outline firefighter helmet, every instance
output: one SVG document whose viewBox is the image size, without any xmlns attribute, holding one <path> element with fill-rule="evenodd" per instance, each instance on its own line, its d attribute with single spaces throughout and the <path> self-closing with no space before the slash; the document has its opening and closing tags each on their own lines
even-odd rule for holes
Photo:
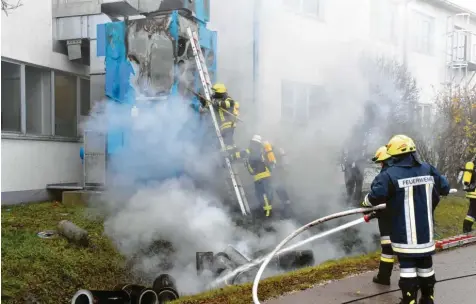
<svg viewBox="0 0 476 304">
<path fill-rule="evenodd" d="M 377 150 L 374 157 L 372 159 L 373 162 L 378 163 L 382 162 L 390 158 L 392 156 L 387 153 L 387 149 L 386 146 L 383 146 L 378 149 Z"/>
<path fill-rule="evenodd" d="M 390 140 L 386 146 L 387 150 L 387 152 L 390 156 L 394 156 L 415 152 L 416 150 L 416 146 L 413 140 L 409 137 L 405 135 L 394 135 Z"/>
<path fill-rule="evenodd" d="M 262 141 L 262 140 L 261 136 L 256 134 L 256 135 L 253 136 L 251 140 L 254 141 L 261 143 Z"/>
<path fill-rule="evenodd" d="M 223 94 L 227 92 L 226 86 L 222 83 L 217 83 L 213 85 L 212 90 L 215 92 L 213 93 Z"/>
</svg>

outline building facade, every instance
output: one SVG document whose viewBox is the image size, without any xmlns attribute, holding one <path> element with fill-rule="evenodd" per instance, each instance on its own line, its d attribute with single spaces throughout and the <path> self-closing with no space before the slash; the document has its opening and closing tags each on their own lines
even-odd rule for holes
<svg viewBox="0 0 476 304">
<path fill-rule="evenodd" d="M 248 123 L 239 129 L 237 136 L 244 140 L 251 133 L 260 132 L 272 138 L 280 136 L 275 130 L 294 132 L 294 126 L 302 127 L 304 139 L 311 139 L 314 134 L 323 131 L 306 124 L 312 120 L 327 121 L 326 105 L 337 103 L 349 113 L 358 113 L 356 100 L 368 98 L 368 85 L 359 72 L 361 54 L 385 55 L 407 65 L 421 89 L 421 119 L 430 115 L 431 101 L 440 88 L 448 83 L 472 86 L 476 83 L 474 75 L 476 59 L 476 17 L 474 13 L 444 0 L 250 0 L 235 1 L 212 0 L 210 4 L 211 16 L 211 29 L 218 31 L 218 79 L 228 85 L 233 96 L 243 104 L 241 111 L 244 117 L 249 117 Z M 75 42 L 87 38 L 91 50 L 95 50 L 95 24 L 112 20 L 100 10 L 108 8 L 99 0 L 91 0 L 89 5 L 84 5 L 85 1 L 69 1 L 69 6 L 58 0 L 30 1 L 2 17 L 2 203 L 14 203 L 48 199 L 46 185 L 57 183 L 79 183 L 82 178 L 82 167 L 78 152 L 81 140 L 80 121 L 89 112 L 91 101 L 101 98 L 104 88 L 104 67 L 93 51 L 86 56 L 77 56 L 83 51 Z M 124 1 L 123 7 L 157 6 L 157 1 Z M 81 5 L 86 19 L 68 19 L 74 10 L 74 5 Z M 295 146 L 313 153 L 315 147 L 298 140 Z M 68 36 L 70 32 L 79 32 L 78 37 Z M 331 134 L 334 138 L 340 132 L 336 131 Z M 89 64 L 83 64 L 85 57 Z"/>
<path fill-rule="evenodd" d="M 81 181 L 81 162 L 79 158 L 79 148 L 78 123 L 81 115 L 87 115 L 90 101 L 89 72 L 88 66 L 70 61 L 63 47 L 54 41 L 54 27 L 55 21 L 52 14 L 52 1 L 23 1 L 23 5 L 10 12 L 8 16 L 2 12 L 1 25 L 2 36 L 1 63 L 1 86 L 2 90 L 1 103 L 2 122 L 1 124 L 2 204 L 45 200 L 49 198 L 45 185 L 53 183 L 73 183 Z"/>
</svg>

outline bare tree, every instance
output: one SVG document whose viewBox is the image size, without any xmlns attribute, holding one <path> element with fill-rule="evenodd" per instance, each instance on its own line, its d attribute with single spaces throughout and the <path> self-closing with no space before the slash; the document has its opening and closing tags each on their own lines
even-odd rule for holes
<svg viewBox="0 0 476 304">
<path fill-rule="evenodd" d="M 7 17 L 9 14 L 9 13 L 21 6 L 23 5 L 21 0 L 19 0 L 13 1 L 15 0 L 9 1 L 5 0 L 1 0 L 2 10 L 5 14 Z M 8 2 L 10 2 L 15 2 L 12 4 Z"/>
<path fill-rule="evenodd" d="M 454 187 L 457 183 L 457 179 L 460 169 L 466 160 L 470 159 L 476 152 L 476 89 L 471 90 L 462 90 L 451 95 L 447 92 L 440 93 L 436 101 L 438 110 L 436 122 L 434 128 L 435 139 L 434 146 L 438 161 L 437 166 L 440 171 L 446 175 Z"/>
</svg>

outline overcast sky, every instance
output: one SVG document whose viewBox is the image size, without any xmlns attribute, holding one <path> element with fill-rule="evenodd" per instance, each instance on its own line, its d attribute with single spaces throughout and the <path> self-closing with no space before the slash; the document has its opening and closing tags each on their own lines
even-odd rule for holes
<svg viewBox="0 0 476 304">
<path fill-rule="evenodd" d="M 468 8 L 468 9 L 473 11 L 476 12 L 476 0 L 452 0 L 452 2 L 458 5 Z"/>
</svg>

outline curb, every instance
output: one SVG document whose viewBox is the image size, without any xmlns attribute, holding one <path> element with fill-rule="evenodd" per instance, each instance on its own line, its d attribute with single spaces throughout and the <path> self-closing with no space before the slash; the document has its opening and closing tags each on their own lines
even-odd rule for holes
<svg viewBox="0 0 476 304">
<path fill-rule="evenodd" d="M 451 248 L 463 246 L 472 243 L 476 243 L 476 232 L 471 232 L 473 233 L 463 234 L 459 235 L 441 240 L 437 241 L 435 245 L 437 249 L 443 250 Z"/>
</svg>

